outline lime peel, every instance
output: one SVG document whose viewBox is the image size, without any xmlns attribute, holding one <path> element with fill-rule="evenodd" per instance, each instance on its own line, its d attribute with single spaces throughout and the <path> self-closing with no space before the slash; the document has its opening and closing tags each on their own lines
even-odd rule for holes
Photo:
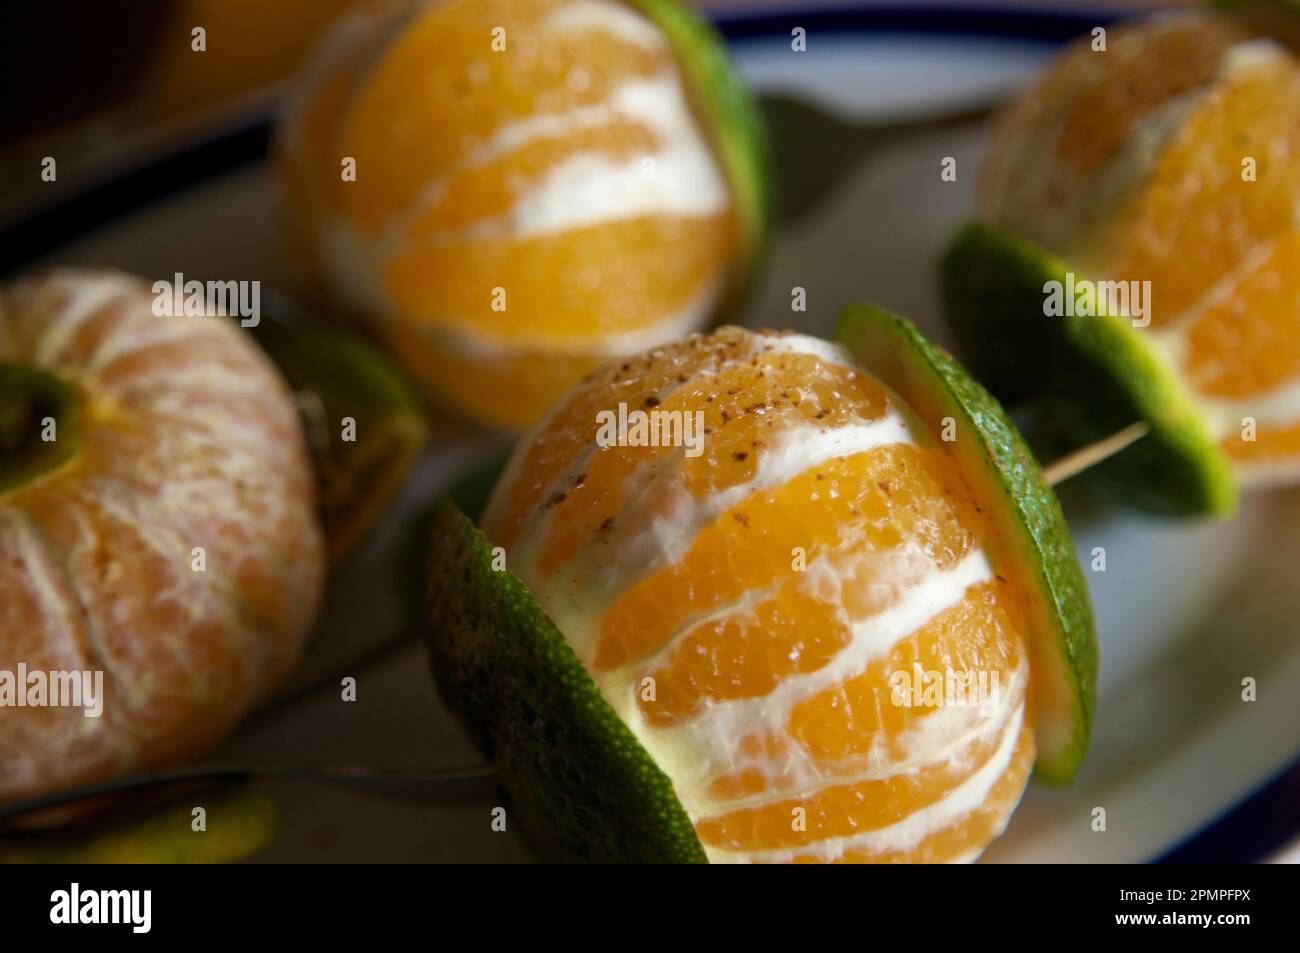
<svg viewBox="0 0 1300 953">
<path fill-rule="evenodd" d="M 1149 336 L 1121 314 L 1044 316 L 1044 285 L 1078 271 L 1035 244 L 1007 231 L 974 222 L 957 234 L 942 260 L 941 279 L 947 312 L 969 367 L 1002 401 L 1036 400 L 1046 424 L 1037 431 L 1046 449 L 1059 454 L 1104 439 L 1139 420 L 1150 427 L 1149 435 L 1092 469 L 1090 475 L 1122 491 L 1126 501 L 1157 514 L 1227 516 L 1235 511 L 1239 489 L 1228 459 L 1216 444 L 1204 416 L 1171 360 L 1154 345 Z"/>
</svg>

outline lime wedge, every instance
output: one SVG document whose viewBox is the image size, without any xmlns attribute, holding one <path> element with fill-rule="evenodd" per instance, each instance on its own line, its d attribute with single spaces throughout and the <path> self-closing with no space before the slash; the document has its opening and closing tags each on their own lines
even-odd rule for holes
<svg viewBox="0 0 1300 953">
<path fill-rule="evenodd" d="M 321 519 L 332 561 L 337 563 L 379 519 L 405 484 L 428 438 L 428 426 L 419 397 L 402 375 L 377 348 L 352 331 L 310 316 L 285 299 L 277 299 L 253 333 L 280 369 L 297 398 L 313 460 Z"/>
<path fill-rule="evenodd" d="M 436 508 L 430 529 L 432 545 L 427 629 L 435 676 L 445 703 L 461 717 L 478 745 L 493 762 L 531 839 L 546 858 L 590 862 L 703 862 L 706 857 L 670 780 L 611 707 L 564 638 L 523 584 L 509 570 L 493 570 L 493 545 L 449 498 Z"/>
<path fill-rule="evenodd" d="M 246 858 L 272 841 L 277 829 L 277 814 L 273 801 L 244 784 L 194 792 L 186 799 L 146 813 L 130 808 L 113 808 L 110 813 L 49 831 L 29 831 L 0 837 L 0 863 L 74 863 L 78 864 L 171 863 L 226 863 Z M 204 808 L 203 830 L 194 830 L 196 807 Z"/>
<path fill-rule="evenodd" d="M 943 293 L 949 318 L 973 373 L 1002 401 L 1040 400 L 1043 413 L 1044 452 L 1059 454 L 1104 439 L 1138 420 L 1150 426 L 1149 435 L 1091 470 L 1089 474 L 1116 489 L 1126 501 L 1153 512 L 1175 515 L 1229 516 L 1236 507 L 1237 486 L 1228 461 L 1214 441 L 1193 397 L 1188 393 L 1174 365 L 1130 319 L 1121 315 L 1051 316 L 1044 315 L 1045 283 L 1064 280 L 1071 267 L 1029 241 L 979 223 L 963 228 L 946 253 L 941 267 Z"/>
</svg>

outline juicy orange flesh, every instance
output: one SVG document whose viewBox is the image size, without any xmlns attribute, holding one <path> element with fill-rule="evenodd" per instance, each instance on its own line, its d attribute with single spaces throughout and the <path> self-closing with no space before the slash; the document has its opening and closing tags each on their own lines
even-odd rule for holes
<svg viewBox="0 0 1300 953">
<path fill-rule="evenodd" d="M 1069 46 L 1051 70 L 1047 71 L 1003 117 L 983 178 L 986 186 L 981 199 L 989 211 L 1009 216 L 1014 227 L 1027 229 L 1029 237 L 1051 245 L 1049 234 L 1067 241 L 1089 234 L 1096 221 L 1113 211 L 1113 202 L 1124 195 L 1122 183 L 1116 195 L 1100 196 L 1090 185 L 1093 176 L 1124 176 L 1120 164 L 1134 132 L 1183 97 L 1193 96 L 1213 80 L 1221 53 L 1244 36 L 1220 18 L 1192 15 L 1109 29 L 1104 52 L 1095 51 L 1089 36 Z M 1057 247 L 1056 252 L 1068 255 L 1074 247 Z"/>
<path fill-rule="evenodd" d="M 500 233 L 413 246 L 391 259 L 384 270 L 392 302 L 409 320 L 467 332 L 494 342 L 543 333 L 545 342 L 567 341 L 577 345 L 621 332 L 634 332 L 685 311 L 710 288 L 718 266 L 734 243 L 731 218 L 721 214 L 704 218 L 656 214 L 629 218 L 521 239 Z M 684 246 L 696 250 L 690 257 L 679 253 Z M 458 276 L 456 282 L 436 279 L 446 275 Z"/>
<path fill-rule="evenodd" d="M 1246 439 L 1246 427 L 1239 433 L 1225 438 L 1220 445 L 1229 456 L 1242 463 L 1260 464 L 1300 456 L 1300 424 L 1285 426 L 1273 426 L 1257 423 L 1253 439 Z"/>
<path fill-rule="evenodd" d="M 876 851 L 848 850 L 833 862 L 840 863 L 943 863 L 966 857 L 981 850 L 1004 830 L 1009 816 L 1020 799 L 1034 762 L 1035 748 L 1032 728 L 1027 724 L 1020 732 L 1011 763 L 998 780 L 981 806 L 960 821 L 930 834 L 917 846 L 908 850 L 882 850 Z M 794 856 L 793 863 L 814 863 L 820 860 L 814 855 Z"/>
<path fill-rule="evenodd" d="M 1144 122 L 1173 100 L 1201 88 L 1211 80 L 1218 56 L 1239 37 L 1234 31 L 1220 28 L 1219 24 L 1190 18 L 1168 23 L 1140 36 L 1118 30 L 1103 55 L 1095 54 L 1089 46 L 1080 46 L 1076 55 L 1106 72 L 1071 103 L 1064 117 L 1056 156 L 1084 174 L 1115 154 Z"/>
<path fill-rule="evenodd" d="M 942 482 L 926 470 L 940 468 L 940 451 L 895 444 L 812 468 L 782 486 L 753 495 L 698 534 L 684 559 L 634 584 L 604 616 L 595 663 L 598 669 L 614 669 L 655 650 L 690 620 L 736 602 L 744 594 L 788 577 L 807 578 L 793 564 L 792 553 L 800 547 L 810 562 L 826 555 L 891 554 L 912 543 L 938 568 L 947 569 L 974 547 L 974 520 L 971 514 L 928 506 L 941 491 Z M 895 593 L 867 586 L 845 594 L 843 608 L 880 611 Z M 839 604 L 825 607 L 831 613 Z M 689 651 L 691 639 L 682 648 Z"/>
<path fill-rule="evenodd" d="M 723 329 L 710 338 L 695 336 L 636 358 L 610 363 L 592 374 L 553 411 L 543 430 L 521 448 L 520 478 L 507 485 L 509 493 L 499 525 L 493 528 L 493 537 L 508 549 L 517 544 L 524 521 L 545 505 L 586 480 L 581 473 L 573 476 L 556 493 L 556 483 L 575 460 L 583 459 L 591 449 L 597 415 L 623 404 L 635 409 L 646 409 L 677 387 L 687 383 L 707 367 L 745 360 L 757 353 L 752 336 L 736 329 Z"/>
<path fill-rule="evenodd" d="M 929 806 L 959 786 L 971 769 L 978 770 L 992 758 L 1001 741 L 976 738 L 962 744 L 949 760 L 883 778 L 827 786 L 809 796 L 782 798 L 756 808 L 743 808 L 703 819 L 697 825 L 697 833 L 705 844 L 733 851 L 775 849 L 802 846 L 830 837 L 843 837 L 869 830 L 876 830 L 904 820 L 912 811 Z M 800 807 L 805 813 L 805 823 L 794 828 L 790 820 Z"/>
<path fill-rule="evenodd" d="M 510 431 L 522 431 L 535 422 L 540 409 L 554 406 L 573 387 L 573 382 L 592 372 L 607 360 L 602 355 L 582 352 L 560 353 L 547 350 L 525 349 L 497 352 L 464 351 L 443 346 L 436 330 L 414 323 L 385 323 L 379 330 L 383 341 L 392 354 L 403 354 L 406 371 L 415 380 L 440 382 L 439 402 L 463 411 L 464 407 L 448 395 L 475 394 L 473 412 L 477 420 L 489 426 Z"/>
<path fill-rule="evenodd" d="M 676 778 L 705 846 L 742 859 L 754 852 L 825 847 L 824 841 L 882 830 L 930 808 L 936 819 L 915 846 L 916 857 L 955 859 L 977 851 L 1003 828 L 1033 762 L 1033 736 L 1024 733 L 1009 764 L 1003 760 L 1026 703 L 1025 621 L 1019 595 L 993 575 L 924 603 L 916 625 L 885 620 L 921 586 L 977 556 L 992 530 L 950 458 L 914 421 L 907 435 L 772 475 L 780 446 L 798 431 L 834 435 L 889 425 L 884 415 L 909 415 L 869 374 L 737 328 L 721 330 L 600 371 L 575 391 L 519 455 L 489 507 L 484 528 L 494 540 L 523 553 L 512 565 L 543 604 L 590 605 L 592 643 L 578 652 L 617 708 L 635 705 L 637 731 L 653 753 L 662 746 L 690 777 Z M 703 410 L 710 427 L 701 457 L 686 457 L 679 448 L 593 447 L 598 414 L 633 395 L 638 408 Z M 956 672 L 992 687 L 992 704 L 947 708 L 934 699 L 903 707 L 894 695 L 894 673 L 914 674 L 917 664 L 926 672 Z M 676 518 L 691 528 L 685 549 L 631 566 L 605 554 L 644 551 L 645 533 L 657 533 Z M 994 785 L 979 809 L 945 815 L 947 798 L 985 766 Z M 758 706 L 735 738 L 708 720 L 738 705 Z M 830 856 L 874 860 L 870 844 L 831 842 Z M 725 763 L 699 761 L 693 746 L 701 731 L 725 754 Z M 584 592 L 574 565 L 606 569 L 596 590 Z M 753 485 L 725 507 L 716 494 Z M 807 825 L 791 825 L 792 808 L 803 807 Z M 603 537 L 620 529 L 627 534 L 611 549 Z M 885 640 L 865 649 L 863 638 Z"/>
<path fill-rule="evenodd" d="M 613 158 L 628 159 L 651 154 L 661 143 L 661 137 L 653 130 L 638 122 L 627 119 L 613 119 L 605 125 L 579 129 L 566 135 L 547 135 L 526 143 L 502 156 L 451 171 L 440 185 L 437 195 L 405 229 L 406 237 L 413 245 L 440 233 L 468 228 L 481 219 L 497 219 L 509 213 L 519 198 L 537 184 L 550 169 L 562 162 L 594 151 Z"/>
<path fill-rule="evenodd" d="M 554 503 L 553 527 L 538 568 L 547 575 L 572 558 L 582 543 L 601 531 L 607 539 L 621 530 L 617 516 L 630 497 L 668 468 L 687 492 L 697 496 L 730 489 L 754 479 L 764 442 L 795 420 L 815 420 L 825 428 L 855 419 L 872 421 L 884 413 L 887 398 L 877 383 L 853 370 L 824 364 L 811 355 L 761 354 L 709 376 L 708 394 L 689 383 L 660 398 L 649 394 L 635 410 L 702 414 L 703 449 L 699 456 L 690 457 L 679 447 L 625 447 L 617 453 L 598 452 L 593 455 L 577 483 Z M 773 382 L 782 378 L 799 380 L 797 388 L 778 388 Z"/>
<path fill-rule="evenodd" d="M 375 169 L 344 192 L 349 210 L 364 233 L 373 233 L 385 222 L 412 209 L 431 177 L 450 173 L 509 124 L 536 116 L 558 115 L 605 102 L 616 87 L 629 79 L 647 79 L 672 62 L 668 46 L 653 52 L 605 30 L 545 31 L 543 18 L 566 5 L 558 0 L 456 0 L 426 6 L 382 56 L 349 108 L 340 139 L 356 148 L 358 169 Z M 505 29 L 505 50 L 493 50 L 494 29 Z M 578 84 L 569 79 L 577 67 L 584 79 Z"/>
<path fill-rule="evenodd" d="M 1300 69 L 1289 58 L 1255 64 L 1231 71 L 1207 94 L 1160 155 L 1146 188 L 1117 219 L 1114 257 L 1105 272 L 1117 279 L 1151 281 L 1152 327 L 1162 327 L 1186 313 L 1201 296 L 1263 242 L 1280 236 L 1294 227 L 1294 199 L 1300 192 Z M 1257 181 L 1243 181 L 1243 157 L 1254 157 L 1257 165 Z"/>
<path fill-rule="evenodd" d="M 1300 372 L 1300 281 L 1291 276 L 1300 276 L 1300 232 L 1292 231 L 1282 236 L 1261 261 L 1235 285 L 1231 293 L 1204 310 L 1187 330 L 1188 356 L 1185 367 L 1192 383 L 1200 392 L 1217 397 L 1240 399 L 1271 390 L 1293 381 Z"/>
<path fill-rule="evenodd" d="M 585 6 L 572 0 L 447 0 L 420 6 L 394 29 L 380 18 L 353 39 L 342 37 L 293 124 L 282 155 L 294 245 L 317 244 L 317 264 L 352 308 L 382 321 L 384 338 L 401 342 L 395 353 L 435 398 L 482 422 L 517 429 L 535 420 L 597 360 L 697 329 L 730 300 L 742 252 L 736 211 L 726 191 L 718 202 L 684 206 L 667 196 L 702 195 L 708 183 L 670 180 L 699 163 L 660 163 L 641 194 L 625 173 L 678 150 L 683 121 L 721 183 L 723 174 L 692 102 L 702 91 L 687 89 L 674 49 L 656 27 L 617 0 Z M 622 95 L 628 84 L 667 84 L 686 118 L 663 125 L 642 115 L 637 98 Z M 623 172 L 591 197 L 560 203 L 558 190 L 615 167 Z M 503 367 L 488 382 L 460 372 L 475 361 Z M 341 156 L 355 160 L 355 182 L 340 177 Z M 437 333 L 403 333 L 403 323 Z M 612 27 L 603 19 L 611 13 L 624 21 Z"/>
</svg>

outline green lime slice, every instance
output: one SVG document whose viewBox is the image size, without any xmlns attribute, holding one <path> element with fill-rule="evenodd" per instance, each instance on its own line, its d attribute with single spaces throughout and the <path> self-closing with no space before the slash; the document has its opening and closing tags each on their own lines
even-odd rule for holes
<svg viewBox="0 0 1300 953">
<path fill-rule="evenodd" d="M 427 635 L 435 676 L 445 703 L 463 720 L 477 744 L 496 767 L 522 825 L 544 858 L 557 860 L 597 862 L 704 862 L 704 852 L 668 778 L 605 699 L 565 639 L 523 584 L 508 570 L 495 570 L 492 544 L 449 497 L 436 506 L 429 530 L 432 542 Z"/>
<path fill-rule="evenodd" d="M 975 222 L 962 230 L 946 252 L 941 267 L 942 290 L 950 322 L 973 373 L 1002 401 L 1036 400 L 1043 409 L 1043 451 L 1058 454 L 1101 440 L 1138 421 L 1147 423 L 1150 434 L 1094 468 L 1089 475 L 1113 488 L 1128 503 L 1161 514 L 1227 516 L 1235 510 L 1238 488 L 1228 460 L 1216 444 L 1197 405 L 1174 365 L 1127 316 L 1045 316 L 1045 284 L 1065 281 L 1071 267 L 1036 245 L 1002 230 Z"/>
<path fill-rule="evenodd" d="M 428 424 L 418 395 L 394 365 L 375 347 L 355 332 L 309 315 L 285 299 L 277 298 L 252 333 L 278 366 L 297 398 L 316 475 L 319 511 L 332 562 L 336 563 L 357 543 L 387 509 L 408 478 L 428 438 Z"/>
<path fill-rule="evenodd" d="M 929 342 L 909 321 L 875 306 L 860 305 L 848 308 L 840 315 L 836 335 L 868 370 L 899 394 L 939 436 L 945 417 L 955 421 L 957 438 L 948 445 L 967 483 L 988 508 L 998 532 L 994 570 L 1011 580 L 1025 601 L 1029 616 L 1037 756 L 1035 773 L 1046 782 L 1061 784 L 1071 780 L 1086 751 L 1095 701 L 1098 652 L 1089 594 L 1059 502 L 1016 428 L 999 405 L 951 356 Z"/>
<path fill-rule="evenodd" d="M 244 784 L 194 791 L 182 801 L 174 798 L 162 809 L 153 804 L 145 810 L 125 805 L 56 829 L 9 833 L 0 838 L 0 863 L 39 863 L 113 864 L 134 863 L 225 863 L 240 860 L 258 851 L 273 840 L 279 823 L 273 801 Z M 204 808 L 203 830 L 195 830 L 197 806 Z"/>
</svg>

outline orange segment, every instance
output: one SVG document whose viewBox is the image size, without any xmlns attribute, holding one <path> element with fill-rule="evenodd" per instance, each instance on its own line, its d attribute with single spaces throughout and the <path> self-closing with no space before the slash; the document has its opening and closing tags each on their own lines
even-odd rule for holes
<svg viewBox="0 0 1300 953">
<path fill-rule="evenodd" d="M 802 551 L 810 567 L 831 550 L 850 547 L 857 554 L 892 551 L 911 544 L 936 568 L 948 568 L 973 546 L 972 514 L 943 506 L 939 480 L 931 474 L 942 467 L 937 453 L 895 444 L 812 468 L 779 487 L 756 494 L 702 530 L 682 560 L 631 586 L 604 617 L 595 663 L 598 669 L 615 669 L 656 649 L 692 618 L 732 605 L 746 593 L 797 573 L 796 551 Z"/>
<path fill-rule="evenodd" d="M 1024 653 L 1017 634 L 1024 631 L 1023 623 L 1014 618 L 1014 598 L 993 583 L 971 588 L 958 604 L 941 612 L 915 633 L 898 643 L 886 658 L 870 664 L 865 672 L 796 706 L 790 717 L 789 734 L 820 761 L 833 764 L 867 757 L 877 750 L 886 750 L 892 760 L 902 761 L 914 756 L 908 732 L 921 720 L 939 710 L 933 706 L 907 707 L 894 703 L 890 678 L 895 673 L 912 673 L 918 664 L 924 672 L 972 672 L 988 677 L 990 685 L 1009 686 Z"/>
<path fill-rule="evenodd" d="M 556 0 L 463 0 L 426 5 L 388 50 L 353 101 L 340 137 L 364 174 L 344 195 L 350 214 L 366 234 L 376 232 L 386 220 L 411 209 L 428 181 L 449 171 L 511 123 L 534 116 L 557 115 L 605 101 L 616 86 L 629 79 L 647 77 L 673 63 L 666 40 L 649 49 L 603 30 L 560 31 L 546 28 L 544 18 L 567 5 Z"/>
<path fill-rule="evenodd" d="M 850 549 L 850 555 L 826 556 L 817 564 L 841 574 L 840 583 L 824 596 L 816 592 L 818 586 L 801 574 L 776 584 L 773 594 L 748 609 L 737 609 L 721 617 L 700 622 L 678 640 L 666 659 L 648 674 L 656 683 L 655 700 L 638 699 L 643 716 L 656 727 L 667 727 L 698 714 L 708 702 L 765 696 L 789 675 L 812 673 L 830 662 L 853 638 L 851 623 L 878 613 L 896 602 L 901 592 L 918 584 L 933 567 L 928 561 L 910 560 L 897 549 L 871 557 Z"/>
<path fill-rule="evenodd" d="M 545 173 L 563 162 L 586 156 L 618 160 L 635 159 L 655 152 L 661 144 L 661 137 L 642 123 L 616 116 L 589 128 L 580 126 L 569 135 L 546 135 L 525 143 L 499 157 L 452 171 L 438 181 L 436 196 L 406 229 L 406 238 L 414 244 L 440 232 L 466 229 L 475 223 L 505 216 L 522 196 L 540 185 Z"/>
<path fill-rule="evenodd" d="M 738 329 L 723 329 L 711 337 L 696 336 L 632 359 L 608 363 L 577 387 L 553 412 L 541 435 L 525 445 L 519 471 L 529 477 L 507 485 L 504 496 L 500 487 L 484 521 L 485 529 L 505 546 L 514 546 L 524 521 L 541 505 L 563 502 L 555 497 L 586 484 L 585 472 L 574 473 L 564 487 L 555 485 L 568 468 L 593 453 L 592 446 L 598 427 L 597 415 L 621 402 L 632 408 L 649 408 L 654 401 L 663 402 L 673 390 L 687 383 L 706 367 L 719 367 L 748 359 L 759 350 L 761 339 Z"/>
<path fill-rule="evenodd" d="M 1185 335 L 1188 352 L 1184 368 L 1193 384 L 1201 393 L 1224 398 L 1243 398 L 1273 390 L 1295 380 L 1300 372 L 1300 282 L 1287 279 L 1300 273 L 1300 231 L 1284 235 L 1250 271 L 1229 292 L 1199 315 Z"/>
<path fill-rule="evenodd" d="M 879 851 L 847 850 L 835 860 L 839 863 L 946 863 L 965 858 L 979 851 L 1002 832 L 1009 816 L 1022 794 L 1034 761 L 1035 747 L 1031 728 L 1027 726 L 1021 731 L 1011 764 L 999 779 L 982 805 L 958 822 L 929 835 L 917 846 L 909 850 L 887 850 Z M 805 855 L 794 859 L 794 863 L 819 861 L 817 857 Z"/>
<path fill-rule="evenodd" d="M 1239 462 L 1252 464 L 1262 464 L 1290 458 L 1300 457 L 1300 424 L 1285 426 L 1271 426 L 1259 423 L 1256 428 L 1254 440 L 1245 440 L 1239 434 L 1225 438 L 1221 445 L 1225 452 Z"/>
<path fill-rule="evenodd" d="M 1056 63 L 1003 117 L 983 177 L 982 205 L 986 211 L 1063 255 L 1115 210 L 1114 203 L 1140 182 L 1145 170 L 1124 160 L 1136 130 L 1152 134 L 1148 123 L 1182 98 L 1195 95 L 1213 81 L 1222 53 L 1246 35 L 1220 18 L 1193 15 L 1107 29 L 1106 50 L 1096 51 L 1089 36 L 1069 46 Z"/>
<path fill-rule="evenodd" d="M 621 332 L 636 331 L 685 311 L 694 300 L 709 293 L 719 275 L 716 265 L 734 245 L 734 222 L 726 215 L 686 218 L 661 215 L 635 217 L 524 238 L 513 238 L 508 230 L 472 238 L 455 238 L 413 246 L 393 257 L 385 267 L 385 279 L 394 305 L 412 321 L 461 330 L 485 341 L 481 347 L 518 338 L 581 343 Z M 459 275 L 459 281 L 447 282 L 446 275 Z"/>
<path fill-rule="evenodd" d="M 1294 199 L 1300 191 L 1300 72 L 1291 59 L 1281 56 L 1238 65 L 1225 75 L 1180 127 L 1174 141 L 1161 153 L 1147 187 L 1116 219 L 1112 232 L 1099 238 L 1097 256 L 1109 261 L 1098 270 L 1121 280 L 1151 281 L 1152 325 L 1158 327 L 1174 321 L 1259 244 L 1291 230 L 1295 223 Z M 1250 156 L 1257 162 L 1257 181 L 1243 181 L 1243 159 Z"/>
<path fill-rule="evenodd" d="M 682 383 L 662 398 L 649 394 L 636 410 L 703 415 L 692 419 L 702 435 L 701 454 L 691 457 L 680 447 L 628 446 L 619 453 L 596 452 L 584 470 L 581 483 L 572 487 L 555 506 L 552 532 L 538 567 L 545 576 L 573 557 L 581 544 L 598 533 L 609 546 L 617 547 L 628 534 L 644 529 L 644 523 L 674 506 L 679 490 L 698 497 L 740 486 L 754 479 L 765 455 L 773 451 L 774 438 L 800 422 L 824 431 L 843 424 L 876 420 L 886 411 L 887 399 L 879 385 L 852 369 L 826 363 L 811 355 L 781 353 L 770 344 L 746 361 L 736 361 L 730 353 L 720 352 L 726 363 Z M 630 525 L 615 518 L 627 500 L 640 497 L 644 518 Z M 672 467 L 671 476 L 664 476 L 665 467 Z"/>
<path fill-rule="evenodd" d="M 887 777 L 852 783 L 826 786 L 806 796 L 776 800 L 755 808 L 743 808 L 699 821 L 697 832 L 705 844 L 733 851 L 764 850 L 803 846 L 832 837 L 845 837 L 898 823 L 916 810 L 928 807 L 944 798 L 992 759 L 1004 741 L 1000 733 L 985 738 L 977 737 L 960 746 L 948 760 Z M 799 825 L 791 822 L 802 808 Z"/>
</svg>

